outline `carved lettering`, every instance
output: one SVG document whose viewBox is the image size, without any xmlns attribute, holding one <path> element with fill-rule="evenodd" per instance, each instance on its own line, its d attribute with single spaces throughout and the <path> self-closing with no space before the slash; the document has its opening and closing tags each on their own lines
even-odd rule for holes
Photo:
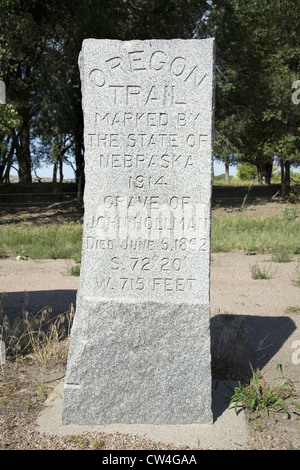
<svg viewBox="0 0 300 470">
<path fill-rule="evenodd" d="M 128 276 L 124 277 L 115 277 L 114 279 L 111 277 L 99 277 L 97 279 L 97 284 L 99 289 L 107 291 L 119 291 L 136 292 L 148 290 L 154 293 L 162 292 L 167 293 L 183 292 L 190 293 L 194 290 L 196 279 L 191 277 L 155 277 L 151 280 L 144 277 L 132 277 Z"/>
<path fill-rule="evenodd" d="M 145 88 L 138 85 L 109 84 L 108 87 L 110 91 L 111 103 L 122 106 L 135 105 L 143 107 L 149 105 L 160 105 L 164 106 L 181 105 L 185 105 L 186 103 L 185 99 L 180 92 L 178 87 L 175 85 L 153 85 L 149 88 Z M 102 82 L 100 79 L 96 82 Z M 95 79 L 93 83 L 96 83 Z M 102 86 L 104 86 L 105 80 Z"/>
<path fill-rule="evenodd" d="M 97 285 L 99 290 L 142 293 L 187 293 L 193 291 L 197 277 L 192 268 L 193 256 L 209 252 L 209 218 L 208 204 L 201 204 L 201 177 L 207 173 L 209 166 L 203 158 L 211 139 L 210 123 L 203 111 L 207 105 L 206 96 L 202 93 L 209 75 L 201 60 L 196 63 L 182 52 L 177 53 L 166 48 L 145 47 L 141 41 L 104 58 L 88 72 L 89 82 L 96 92 L 94 105 L 86 128 L 85 143 L 87 151 L 92 151 L 95 159 L 94 180 L 99 184 L 99 193 L 96 197 L 94 215 L 88 221 L 89 233 L 85 237 L 86 250 L 96 257 L 105 254 L 106 275 L 100 275 Z M 193 100 L 197 101 L 198 107 L 193 106 Z"/>
<path fill-rule="evenodd" d="M 161 50 L 155 50 L 149 56 L 144 49 L 129 50 L 126 55 L 115 56 L 107 58 L 104 64 L 105 70 L 93 69 L 90 73 L 89 77 L 96 87 L 103 87 L 105 83 L 105 75 L 110 76 L 119 72 L 127 76 L 130 74 L 153 71 L 157 73 L 169 73 L 171 78 L 179 78 L 188 83 L 195 88 L 200 87 L 201 83 L 206 79 L 207 73 L 202 71 L 197 64 L 190 64 L 186 57 L 170 55 L 166 52 Z"/>
<path fill-rule="evenodd" d="M 95 112 L 95 130 L 101 130 L 104 124 L 110 127 L 133 126 L 135 127 L 139 125 L 145 127 L 164 127 L 168 125 L 169 118 L 168 113 L 164 112 L 121 112 L 111 113 L 107 112 L 102 114 L 99 112 Z M 177 118 L 182 122 L 184 118 L 183 117 L 183 113 L 181 113 L 180 117 Z"/>
</svg>

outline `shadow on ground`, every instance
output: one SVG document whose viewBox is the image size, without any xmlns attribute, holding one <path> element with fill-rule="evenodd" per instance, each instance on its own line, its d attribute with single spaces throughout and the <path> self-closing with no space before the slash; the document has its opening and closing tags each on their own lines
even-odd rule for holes
<svg viewBox="0 0 300 470">
<path fill-rule="evenodd" d="M 296 325 L 290 317 L 271 317 L 243 315 L 224 315 L 217 315 L 211 319 L 211 340 L 212 362 L 212 374 L 214 381 L 214 385 L 218 384 L 218 388 L 214 390 L 212 396 L 214 421 L 223 414 L 228 406 L 228 397 L 233 394 L 224 384 L 229 384 L 233 389 L 238 379 L 243 383 L 249 383 L 249 379 L 252 375 L 250 363 L 255 371 L 259 368 L 261 371 L 265 365 L 275 356 L 296 329 Z"/>
<path fill-rule="evenodd" d="M 287 340 L 296 329 L 296 325 L 290 317 L 281 317 L 246 315 L 217 315 L 211 319 L 211 338 L 212 360 L 212 369 L 214 378 L 225 378 L 245 380 L 252 375 L 249 363 L 251 364 L 254 370 L 263 368 L 281 348 Z"/>
<path fill-rule="evenodd" d="M 53 317 L 66 312 L 70 310 L 71 304 L 75 307 L 77 290 L 60 290 L 39 291 L 21 292 L 17 292 L 0 294 L 0 307 L 3 313 L 7 315 L 10 323 L 16 318 L 22 316 L 24 311 L 27 311 L 31 315 L 35 315 L 46 307 L 51 307 L 53 315 Z"/>
<path fill-rule="evenodd" d="M 247 200 L 247 203 L 251 202 L 253 205 L 254 201 L 256 204 L 270 202 L 276 198 L 280 197 L 281 185 L 277 184 L 273 184 L 271 185 L 254 185 L 250 188 L 249 186 L 213 186 L 212 191 L 212 206 L 215 207 L 219 206 L 222 207 L 240 208 L 244 200 Z"/>
</svg>

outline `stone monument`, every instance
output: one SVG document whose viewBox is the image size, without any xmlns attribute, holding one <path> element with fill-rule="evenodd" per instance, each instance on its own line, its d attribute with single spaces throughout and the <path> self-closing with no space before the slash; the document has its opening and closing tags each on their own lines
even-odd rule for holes
<svg viewBox="0 0 300 470">
<path fill-rule="evenodd" d="M 0 81 L 0 104 L 6 104 L 6 88 L 5 84 L 1 79 Z"/>
<path fill-rule="evenodd" d="M 214 40 L 141 40 L 127 41 L 86 39 L 83 44 L 79 59 L 84 117 L 85 173 L 83 251 L 75 317 L 72 331 L 64 390 L 62 413 L 62 424 L 152 423 L 157 424 L 212 423 L 209 310 L 210 246 L 210 215 L 212 176 L 212 154 L 214 99 Z"/>
<path fill-rule="evenodd" d="M 0 342 L 0 365 L 2 365 L 6 363 L 6 349 L 5 344 L 1 339 Z"/>
</svg>

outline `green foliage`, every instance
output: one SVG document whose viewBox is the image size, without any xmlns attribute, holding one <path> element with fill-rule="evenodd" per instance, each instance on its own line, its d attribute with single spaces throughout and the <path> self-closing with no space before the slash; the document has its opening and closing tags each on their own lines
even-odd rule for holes
<svg viewBox="0 0 300 470">
<path fill-rule="evenodd" d="M 256 178 L 258 174 L 257 167 L 248 163 L 244 163 L 237 165 L 237 176 L 240 180 L 245 181 L 250 181 Z"/>
<path fill-rule="evenodd" d="M 274 273 L 271 272 L 271 267 L 267 268 L 266 267 L 262 268 L 259 267 L 257 263 L 254 263 L 256 264 L 250 266 L 251 273 L 252 277 L 252 279 L 256 280 L 261 279 L 271 279 L 273 276 L 274 278 Z"/>
<path fill-rule="evenodd" d="M 19 126 L 21 121 L 20 122 L 20 117 L 16 108 L 13 104 L 8 103 L 5 105 L 1 105 L 0 108 L 0 135 L 3 139 L 6 134 L 11 132 L 14 128 Z"/>
<path fill-rule="evenodd" d="M 98 38 L 127 40 L 153 38 L 190 38 L 195 34 L 201 34 L 202 18 L 207 9 L 207 0 L 154 0 L 150 2 L 145 0 L 98 0 L 84 2 L 76 0 L 62 2 L 57 0 L 0 0 L 0 78 L 7 84 L 7 102 L 17 111 L 18 123 L 14 122 L 2 137 L 0 127 L 0 142 L 13 134 L 15 138 L 14 150 L 19 164 L 19 175 L 24 183 L 32 181 L 30 171 L 44 161 L 61 161 L 69 156 L 68 151 L 75 155 L 77 176 L 83 173 L 83 124 L 81 102 L 81 90 L 78 66 L 78 57 L 84 38 Z M 37 136 L 42 147 L 35 150 L 33 141 Z"/>
<path fill-rule="evenodd" d="M 282 2 L 271 2 L 267 0 L 254 1 L 242 0 L 238 2 L 232 0 L 212 1 L 212 9 L 208 19 L 208 27 L 210 34 L 216 38 L 217 52 L 217 72 L 216 139 L 221 134 L 223 142 L 229 143 L 230 149 L 236 153 L 239 162 L 248 162 L 258 167 L 260 180 L 263 176 L 268 183 L 272 172 L 272 164 L 275 154 L 284 162 L 300 162 L 299 135 L 300 106 L 295 106 L 292 102 L 292 82 L 299 79 L 300 31 L 299 27 L 300 13 L 297 0 L 289 0 Z"/>
<path fill-rule="evenodd" d="M 271 410 L 288 412 L 288 405 L 294 406 L 300 411 L 300 405 L 294 401 L 291 397 L 294 391 L 294 386 L 291 380 L 284 378 L 281 364 L 277 364 L 276 371 L 280 370 L 281 374 L 279 377 L 275 377 L 269 385 L 263 379 L 259 370 L 255 371 L 250 363 L 252 374 L 249 385 L 243 385 L 238 381 L 238 386 L 233 389 L 227 385 L 227 386 L 233 394 L 230 400 L 230 405 L 234 405 L 235 412 L 238 414 L 238 408 L 244 409 L 251 413 L 258 414 L 263 410 L 269 419 Z M 277 386 L 278 380 L 280 382 Z"/>
<path fill-rule="evenodd" d="M 293 81 L 299 79 L 300 36 L 299 27 L 300 14 L 297 0 L 287 0 L 283 2 L 232 0 L 213 1 L 199 0 L 126 0 L 96 0 L 92 2 L 47 0 L 29 0 L 22 2 L 15 0 L 0 0 L 0 77 L 7 85 L 7 100 L 6 111 L 0 110 L 0 144 L 3 160 L 9 166 L 8 156 L 10 151 L 14 152 L 24 173 L 30 173 L 32 165 L 37 166 L 45 159 L 57 161 L 68 158 L 70 154 L 75 155 L 77 170 L 83 171 L 83 141 L 80 79 L 77 62 L 83 39 L 88 37 L 122 39 L 215 37 L 217 49 L 216 100 L 216 118 L 214 156 L 228 165 L 237 161 L 250 163 L 259 169 L 259 176 L 268 178 L 272 173 L 272 164 L 275 153 L 283 163 L 296 163 L 300 161 L 299 132 L 300 106 L 295 106 L 291 99 Z M 35 151 L 31 141 L 38 136 L 42 146 Z M 14 148 L 11 142 L 14 135 Z"/>
</svg>

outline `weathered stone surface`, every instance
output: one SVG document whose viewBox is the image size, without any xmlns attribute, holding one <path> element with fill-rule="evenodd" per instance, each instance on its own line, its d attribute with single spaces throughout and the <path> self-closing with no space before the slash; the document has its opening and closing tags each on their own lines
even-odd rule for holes
<svg viewBox="0 0 300 470">
<path fill-rule="evenodd" d="M 6 349 L 5 344 L 1 339 L 0 342 L 0 365 L 5 364 L 6 362 Z"/>
<path fill-rule="evenodd" d="M 151 423 L 155 424 L 208 423 L 212 421 L 211 404 L 209 309 L 210 211 L 212 168 L 212 153 L 214 86 L 214 40 L 155 40 L 139 41 L 93 40 L 84 41 L 79 61 L 81 74 L 85 132 L 85 209 L 81 273 L 64 390 L 62 418 L 64 424 Z"/>
<path fill-rule="evenodd" d="M 6 104 L 6 88 L 5 84 L 1 79 L 0 81 L 0 104 Z"/>
</svg>

